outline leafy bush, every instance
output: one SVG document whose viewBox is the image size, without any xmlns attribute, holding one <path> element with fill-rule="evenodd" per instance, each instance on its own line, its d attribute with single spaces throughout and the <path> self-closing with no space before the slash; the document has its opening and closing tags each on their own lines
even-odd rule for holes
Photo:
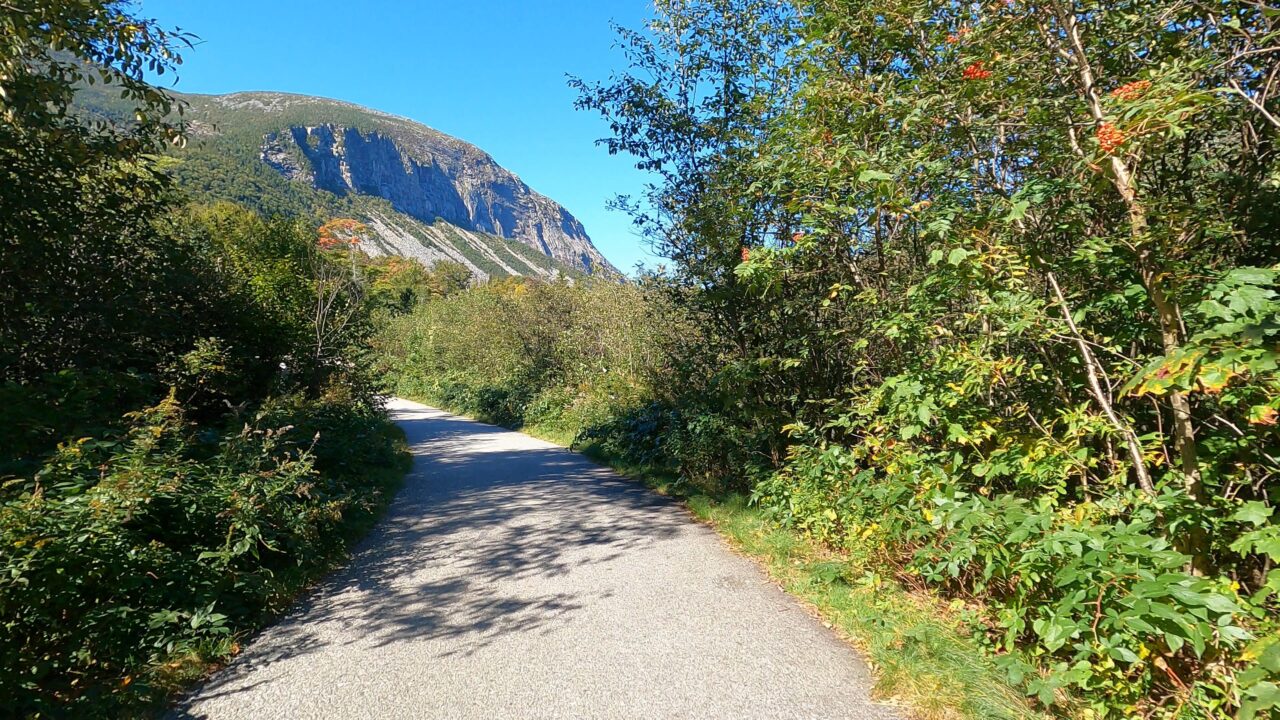
<svg viewBox="0 0 1280 720">
<path fill-rule="evenodd" d="M 131 717 L 234 652 L 235 642 L 336 560 L 353 532 L 367 525 L 403 468 L 395 430 L 374 399 L 377 388 L 358 365 L 374 312 L 357 252 L 325 248 L 311 219 L 268 220 L 237 207 L 184 208 L 158 149 L 184 140 L 180 103 L 146 82 L 146 74 L 174 70 L 190 35 L 169 33 L 135 14 L 135 4 L 108 0 L 52 0 L 0 6 L 0 459 L 0 711 L 14 717 Z M 70 106 L 79 88 L 97 81 L 122 99 L 120 118 L 89 117 Z"/>
<path fill-rule="evenodd" d="M 171 688 L 166 666 L 225 658 L 242 631 L 261 622 L 264 612 L 279 609 L 305 581 L 338 559 L 353 528 L 367 522 L 385 500 L 399 467 L 395 438 L 376 411 L 293 399 L 275 402 L 248 421 L 236 417 L 217 435 L 191 423 L 173 396 L 158 405 L 132 414 L 123 432 L 65 442 L 31 478 L 8 482 L 0 512 L 0 540 L 8 550 L 0 558 L 0 649 L 7 672 L 0 676 L 0 694 L 10 699 L 9 711 L 17 715 L 114 716 L 139 703 L 162 698 Z"/>
<path fill-rule="evenodd" d="M 498 424 L 516 427 L 533 425 L 571 437 L 583 428 L 609 422 L 654 392 L 652 383 L 664 360 L 663 349 L 672 328 L 662 325 L 672 315 L 642 288 L 597 280 L 543 282 L 529 279 L 506 279 L 427 301 L 408 314 L 391 319 L 375 343 L 381 365 L 398 393 L 428 398 L 446 407 Z"/>
<path fill-rule="evenodd" d="M 121 408 L 141 408 L 153 399 L 154 384 L 151 378 L 141 373 L 64 369 L 27 384 L 10 381 L 0 387 L 0 478 L 35 472 L 43 455 L 65 438 L 97 434 L 118 423 Z"/>
<path fill-rule="evenodd" d="M 1052 713 L 1089 717 L 1267 717 L 1280 709 L 1276 530 L 1280 306 L 1276 144 L 1280 109 L 1270 78 L 1278 42 L 1277 16 L 1247 2 L 1019 2 L 997 3 L 703 0 L 660 3 L 649 32 L 623 35 L 634 70 L 599 86 L 579 81 L 582 106 L 603 112 L 615 135 L 605 141 L 661 177 L 634 216 L 672 266 L 657 281 L 694 322 L 701 355 L 680 359 L 688 394 L 665 407 L 710 408 L 712 430 L 695 440 L 734 458 L 756 482 L 754 500 L 780 521 L 862 558 L 878 571 L 964 604 L 970 624 L 1020 686 Z M 619 442 L 660 424 L 661 439 L 638 437 L 635 453 L 649 457 L 681 432 L 652 412 L 616 427 Z"/>
</svg>

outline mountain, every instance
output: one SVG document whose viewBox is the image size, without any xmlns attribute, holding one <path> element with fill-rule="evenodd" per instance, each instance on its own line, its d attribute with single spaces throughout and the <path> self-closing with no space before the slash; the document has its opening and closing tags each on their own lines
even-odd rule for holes
<svg viewBox="0 0 1280 720">
<path fill-rule="evenodd" d="M 509 275 L 553 276 L 558 273 L 615 275 L 619 273 L 595 248 L 581 223 L 559 204 L 533 190 L 479 148 L 408 119 L 335 100 L 273 92 L 246 92 L 215 96 L 173 93 L 187 104 L 185 116 L 190 128 L 188 147 L 174 152 L 178 181 L 200 201 L 234 201 L 270 214 L 323 217 L 343 216 L 361 218 L 377 235 L 364 248 L 372 255 L 393 254 L 416 258 L 429 265 L 442 258 L 466 264 L 478 278 Z M 98 114 L 122 115 L 121 108 L 106 95 L 87 89 L 80 96 L 81 105 Z"/>
</svg>

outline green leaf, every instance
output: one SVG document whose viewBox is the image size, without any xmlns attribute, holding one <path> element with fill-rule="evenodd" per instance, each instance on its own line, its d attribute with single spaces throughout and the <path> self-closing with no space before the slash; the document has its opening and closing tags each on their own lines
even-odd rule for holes
<svg viewBox="0 0 1280 720">
<path fill-rule="evenodd" d="M 1241 284 L 1260 285 L 1269 285 L 1277 280 L 1277 271 L 1265 268 L 1253 267 L 1241 267 L 1232 270 L 1226 274 L 1225 279 L 1230 282 Z"/>
<path fill-rule="evenodd" d="M 1010 211 L 1004 219 L 1008 222 L 1014 222 L 1022 219 L 1030 205 L 1030 201 L 1021 200 L 1013 203 Z"/>
<path fill-rule="evenodd" d="M 1246 691 L 1246 699 L 1241 703 L 1240 720 L 1252 720 L 1260 716 L 1257 714 L 1264 710 L 1270 710 L 1280 707 L 1280 687 L 1271 682 L 1261 682 Z"/>
<path fill-rule="evenodd" d="M 1185 605 L 1196 607 L 1205 606 L 1207 603 L 1207 596 L 1183 586 L 1175 586 L 1170 589 L 1170 594 Z"/>
<path fill-rule="evenodd" d="M 1274 512 L 1274 508 L 1270 507 L 1259 501 L 1249 501 L 1242 506 L 1231 516 L 1231 520 L 1239 522 L 1247 522 L 1257 526 L 1264 525 Z"/>
<path fill-rule="evenodd" d="M 923 423 L 927 425 L 931 422 L 933 415 L 927 404 L 921 404 L 917 409 L 917 418 Z"/>
<path fill-rule="evenodd" d="M 1224 595 L 1213 593 L 1205 596 L 1205 606 L 1213 612 L 1220 614 L 1235 614 L 1241 612 L 1241 608 Z"/>
<path fill-rule="evenodd" d="M 1258 663 L 1267 670 L 1273 673 L 1280 673 L 1280 638 L 1270 643 L 1266 649 L 1258 659 Z"/>
<path fill-rule="evenodd" d="M 1109 653 L 1113 658 L 1130 664 L 1138 662 L 1139 658 L 1135 653 L 1128 649 L 1123 647 L 1111 647 Z"/>
<path fill-rule="evenodd" d="M 1280 569 L 1274 569 L 1268 574 L 1265 586 L 1265 588 L 1274 594 L 1280 594 Z"/>
<path fill-rule="evenodd" d="M 1255 551 L 1263 553 L 1267 555 L 1274 561 L 1280 561 L 1280 535 L 1269 537 L 1265 537 L 1255 542 L 1254 547 Z"/>
</svg>

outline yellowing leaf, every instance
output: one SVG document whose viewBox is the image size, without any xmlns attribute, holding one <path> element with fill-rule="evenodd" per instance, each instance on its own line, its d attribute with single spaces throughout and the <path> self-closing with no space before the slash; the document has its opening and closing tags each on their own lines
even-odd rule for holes
<svg viewBox="0 0 1280 720">
<path fill-rule="evenodd" d="M 1227 367 L 1211 364 L 1205 364 L 1201 369 L 1197 377 L 1197 381 L 1202 391 L 1208 394 L 1215 394 L 1219 393 L 1228 386 L 1230 382 L 1238 373 Z"/>
<path fill-rule="evenodd" d="M 1251 408 L 1249 412 L 1248 420 L 1250 424 L 1271 426 L 1277 424 L 1277 417 L 1278 413 L 1275 407 L 1260 405 Z"/>
</svg>

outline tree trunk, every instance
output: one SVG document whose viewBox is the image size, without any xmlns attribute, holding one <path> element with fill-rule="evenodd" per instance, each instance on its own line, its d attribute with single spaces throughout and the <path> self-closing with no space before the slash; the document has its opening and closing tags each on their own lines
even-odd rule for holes
<svg viewBox="0 0 1280 720">
<path fill-rule="evenodd" d="M 1130 241 L 1135 254 L 1141 281 L 1156 312 L 1163 351 L 1166 356 L 1173 354 L 1182 346 L 1182 334 L 1178 307 L 1163 285 L 1165 274 L 1153 250 L 1149 230 L 1148 214 L 1137 193 L 1133 172 L 1122 155 L 1111 153 L 1109 157 L 1110 181 L 1124 203 L 1128 214 Z M 1202 502 L 1204 498 L 1190 402 L 1185 392 L 1174 390 L 1169 396 L 1174 418 L 1173 431 L 1175 448 L 1178 453 L 1186 492 L 1193 501 Z M 1056 7 L 1057 19 L 1064 29 L 1072 51 L 1070 55 L 1084 97 L 1095 125 L 1101 127 L 1105 117 L 1092 69 L 1083 45 L 1074 9 L 1067 13 Z M 1207 544 L 1203 531 L 1192 530 L 1182 544 L 1183 550 L 1192 556 L 1193 569 L 1203 569 Z"/>
</svg>

